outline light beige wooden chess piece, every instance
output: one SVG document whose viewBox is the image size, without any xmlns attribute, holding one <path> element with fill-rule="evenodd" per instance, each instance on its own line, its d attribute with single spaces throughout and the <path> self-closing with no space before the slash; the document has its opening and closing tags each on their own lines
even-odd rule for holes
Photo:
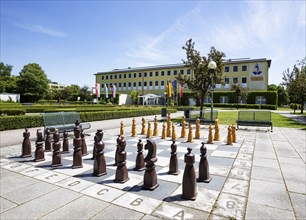
<svg viewBox="0 0 306 220">
<path fill-rule="evenodd" d="M 214 141 L 220 141 L 221 140 L 220 136 L 220 132 L 219 121 L 217 118 L 215 121 L 215 130 L 214 137 Z"/>
<path fill-rule="evenodd" d="M 196 120 L 196 128 L 195 135 L 195 139 L 200 139 L 200 120 L 198 117 Z"/>
<path fill-rule="evenodd" d="M 124 123 L 125 122 L 121 121 L 120 126 L 120 135 L 124 135 Z"/>
<path fill-rule="evenodd" d="M 172 141 L 176 141 L 177 139 L 176 128 L 173 122 L 172 125 Z"/>
<path fill-rule="evenodd" d="M 184 120 L 182 120 L 181 136 L 181 138 L 186 138 L 186 121 Z M 185 117 L 184 115 L 183 117 Z"/>
<path fill-rule="evenodd" d="M 230 124 L 228 127 L 227 143 L 227 145 L 232 145 L 232 129 Z"/>
<path fill-rule="evenodd" d="M 166 123 L 164 122 L 162 126 L 162 139 L 166 139 L 167 135 L 166 130 Z"/>
<path fill-rule="evenodd" d="M 231 129 L 232 127 L 232 142 L 235 143 L 236 143 L 236 128 L 235 124 L 232 124 Z"/>
<path fill-rule="evenodd" d="M 136 127 L 137 129 L 136 125 L 136 121 L 134 117 L 132 120 L 132 130 L 131 134 L 132 132 L 132 137 L 137 137 L 137 131 Z"/>
<path fill-rule="evenodd" d="M 213 144 L 213 134 L 212 130 L 213 130 L 211 123 L 209 126 L 209 131 L 207 144 Z"/>
<path fill-rule="evenodd" d="M 193 134 L 192 129 L 192 125 L 190 122 L 189 126 L 189 130 L 187 142 L 193 142 Z"/>
<path fill-rule="evenodd" d="M 157 116 L 155 116 L 154 121 L 154 125 L 153 136 L 158 136 L 158 123 Z"/>
<path fill-rule="evenodd" d="M 148 122 L 148 127 L 147 134 L 147 138 L 152 138 L 152 133 L 151 122 Z"/>
<path fill-rule="evenodd" d="M 142 127 L 141 134 L 146 134 L 146 120 L 143 116 L 142 121 Z"/>
<path fill-rule="evenodd" d="M 170 112 L 168 112 L 167 121 L 167 137 L 171 137 L 171 128 L 172 130 L 171 126 L 172 128 L 171 123 L 172 125 L 171 121 Z"/>
</svg>

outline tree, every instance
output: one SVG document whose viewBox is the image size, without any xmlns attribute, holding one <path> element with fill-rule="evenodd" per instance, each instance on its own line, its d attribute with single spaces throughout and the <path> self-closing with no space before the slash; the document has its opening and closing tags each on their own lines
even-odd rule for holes
<svg viewBox="0 0 306 220">
<path fill-rule="evenodd" d="M 133 104 L 136 104 L 137 102 L 138 92 L 136 90 L 132 90 L 130 94 Z"/>
<path fill-rule="evenodd" d="M 270 91 L 277 91 L 277 86 L 274 84 L 270 84 L 269 86 L 268 84 L 267 90 Z"/>
<path fill-rule="evenodd" d="M 194 98 L 200 97 L 201 102 L 200 105 L 201 105 L 200 118 L 202 118 L 202 114 L 204 102 L 204 98 L 207 94 L 208 90 L 212 84 L 211 77 L 209 73 L 208 64 L 212 60 L 216 62 L 217 66 L 214 72 L 213 79 L 214 83 L 220 83 L 222 78 L 223 66 L 222 59 L 225 58 L 225 53 L 217 50 L 213 47 L 210 48 L 210 52 L 208 53 L 207 57 L 201 56 L 199 51 L 194 48 L 194 43 L 191 38 L 186 43 L 182 48 L 186 51 L 187 60 L 183 60 L 183 63 L 193 71 L 193 77 L 188 78 L 185 74 L 183 78 L 179 72 L 177 79 L 180 83 L 186 83 L 189 89 L 195 93 L 197 97 Z"/>
<path fill-rule="evenodd" d="M 13 66 L 6 64 L 5 65 L 2 61 L 0 64 L 0 93 L 6 92 L 7 93 L 16 93 L 17 91 L 17 78 L 16 76 L 12 76 L 11 73 Z"/>
<path fill-rule="evenodd" d="M 237 110 L 239 106 L 239 97 L 242 100 L 247 98 L 248 93 L 247 89 L 237 84 L 233 84 L 231 88 L 232 91 L 234 91 L 234 98 L 237 104 Z"/>
<path fill-rule="evenodd" d="M 30 63 L 30 64 L 25 65 L 19 74 L 19 80 L 17 81 L 18 89 L 21 94 L 21 98 L 23 102 L 33 102 L 37 101 L 45 96 L 48 92 L 49 84 L 48 86 L 49 81 L 46 75 L 42 69 L 39 65 L 39 64 L 34 63 Z"/>
<path fill-rule="evenodd" d="M 11 76 L 11 72 L 13 67 L 12 65 L 5 64 L 2 62 L 0 62 L 0 77 L 9 77 Z"/>
<path fill-rule="evenodd" d="M 283 80 L 282 85 L 286 86 L 290 99 L 291 102 L 300 103 L 301 105 L 301 112 L 303 115 L 303 109 L 304 103 L 306 99 L 306 56 L 304 59 L 300 61 L 295 65 L 294 66 L 292 71 L 290 73 L 289 68 L 285 71 L 283 73 Z"/>
<path fill-rule="evenodd" d="M 83 101 L 92 100 L 92 94 L 88 86 L 83 86 L 80 90 L 80 99 Z"/>
<path fill-rule="evenodd" d="M 287 105 L 289 102 L 289 96 L 287 92 L 283 86 L 281 85 L 276 86 L 275 84 L 269 84 L 267 90 L 270 91 L 277 91 L 278 95 L 278 106 Z"/>
</svg>

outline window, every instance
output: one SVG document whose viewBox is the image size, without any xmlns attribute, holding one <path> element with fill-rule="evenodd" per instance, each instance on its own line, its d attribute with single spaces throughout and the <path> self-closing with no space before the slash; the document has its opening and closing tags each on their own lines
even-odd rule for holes
<svg viewBox="0 0 306 220">
<path fill-rule="evenodd" d="M 119 83 L 118 87 L 121 87 L 121 83 Z"/>
<path fill-rule="evenodd" d="M 145 86 L 147 86 L 147 82 L 145 80 L 144 85 Z"/>
<path fill-rule="evenodd" d="M 131 82 L 129 82 L 128 85 L 128 87 L 131 87 Z"/>
<path fill-rule="evenodd" d="M 229 96 L 220 96 L 220 101 L 219 99 L 220 103 L 228 103 L 229 98 L 227 97 Z"/>
<path fill-rule="evenodd" d="M 247 65 L 242 65 L 242 71 L 247 71 Z"/>
<path fill-rule="evenodd" d="M 161 76 L 164 76 L 164 71 L 161 71 Z"/>
<path fill-rule="evenodd" d="M 242 83 L 247 83 L 247 78 L 246 77 L 242 77 Z"/>
<path fill-rule="evenodd" d="M 129 78 L 131 78 L 131 74 L 129 74 Z"/>
<path fill-rule="evenodd" d="M 147 77 L 147 72 L 144 72 L 144 77 Z"/>
<path fill-rule="evenodd" d="M 119 79 L 123 78 L 122 77 L 121 73 L 120 75 L 119 73 Z"/>
<path fill-rule="evenodd" d="M 151 80 L 149 83 L 149 86 L 152 86 L 153 84 L 153 82 Z"/>
<path fill-rule="evenodd" d="M 126 87 L 126 83 L 124 81 L 123 85 L 124 89 Z"/>
<path fill-rule="evenodd" d="M 226 84 L 229 84 L 229 78 L 227 76 L 224 80 L 225 85 Z"/>
<path fill-rule="evenodd" d="M 169 76 L 171 75 L 171 71 L 169 69 L 167 72 L 168 77 Z"/>
<path fill-rule="evenodd" d="M 182 70 L 184 69 L 180 70 L 180 74 L 183 75 L 184 75 L 184 70 Z"/>
<path fill-rule="evenodd" d="M 112 75 L 110 75 L 110 79 L 112 79 Z"/>
<path fill-rule="evenodd" d="M 141 82 L 138 82 L 138 86 L 140 87 L 141 86 Z"/>
<path fill-rule="evenodd" d="M 137 74 L 135 73 L 134 73 L 134 77 L 135 79 Z"/>
<path fill-rule="evenodd" d="M 238 66 L 233 66 L 233 72 L 238 72 Z"/>
<path fill-rule="evenodd" d="M 117 79 L 117 75 L 114 75 L 114 79 Z"/>
<path fill-rule="evenodd" d="M 104 76 L 102 76 L 101 79 L 104 80 Z"/>
<path fill-rule="evenodd" d="M 256 96 L 255 99 L 255 104 L 266 104 L 266 98 L 263 96 Z"/>
<path fill-rule="evenodd" d="M 164 86 L 164 81 L 161 81 L 161 86 Z"/>
<path fill-rule="evenodd" d="M 229 72 L 229 66 L 225 66 L 224 68 L 224 72 Z"/>
<path fill-rule="evenodd" d="M 126 74 L 124 74 L 124 78 L 126 78 Z"/>
<path fill-rule="evenodd" d="M 157 70 L 155 73 L 155 76 L 159 76 L 159 72 Z"/>
<path fill-rule="evenodd" d="M 139 77 L 140 79 L 142 74 L 140 73 L 139 73 Z"/>
<path fill-rule="evenodd" d="M 187 69 L 187 74 L 190 74 L 191 73 L 190 69 Z"/>
<path fill-rule="evenodd" d="M 173 75 L 177 75 L 177 70 L 174 70 L 174 71 Z"/>
<path fill-rule="evenodd" d="M 155 81 L 155 86 L 158 86 L 159 82 L 158 84 L 159 81 Z"/>
<path fill-rule="evenodd" d="M 133 82 L 133 87 L 136 87 L 136 82 Z"/>
<path fill-rule="evenodd" d="M 234 77 L 233 80 L 233 84 L 238 84 L 238 77 Z"/>
<path fill-rule="evenodd" d="M 108 74 L 106 77 L 106 80 L 108 80 Z"/>
<path fill-rule="evenodd" d="M 151 73 L 150 71 L 149 76 L 152 77 L 153 75 L 152 71 Z"/>
</svg>

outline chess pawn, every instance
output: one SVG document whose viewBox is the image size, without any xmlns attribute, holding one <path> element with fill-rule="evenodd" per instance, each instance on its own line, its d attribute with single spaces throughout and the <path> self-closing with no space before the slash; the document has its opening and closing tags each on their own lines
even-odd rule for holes
<svg viewBox="0 0 306 220">
<path fill-rule="evenodd" d="M 106 167 L 106 163 L 104 155 L 104 151 L 105 145 L 103 141 L 102 142 L 103 135 L 103 131 L 101 130 L 97 130 L 95 144 L 95 149 L 96 149 L 94 162 L 93 175 L 96 176 L 102 176 L 107 174 Z"/>
<path fill-rule="evenodd" d="M 31 153 L 31 148 L 30 133 L 28 130 L 28 128 L 25 128 L 25 132 L 23 132 L 23 135 L 24 139 L 22 145 L 22 153 L 21 157 L 23 158 L 27 157 L 31 157 L 32 156 Z"/>
<path fill-rule="evenodd" d="M 51 133 L 49 129 L 47 128 L 46 132 L 45 147 L 45 152 L 51 152 L 51 144 L 52 146 L 51 137 Z"/>
<path fill-rule="evenodd" d="M 200 120 L 198 117 L 196 120 L 196 126 L 195 139 L 200 139 Z"/>
<path fill-rule="evenodd" d="M 82 156 L 84 156 L 88 155 L 87 148 L 87 146 L 85 138 L 85 134 L 83 133 L 83 129 L 81 132 L 82 147 Z"/>
<path fill-rule="evenodd" d="M 148 122 L 147 136 L 147 138 L 152 138 L 152 131 L 151 124 L 152 123 Z"/>
<path fill-rule="evenodd" d="M 137 151 L 136 164 L 134 169 L 133 170 L 137 171 L 141 171 L 145 169 L 144 159 L 143 152 L 143 144 L 141 139 L 139 139 L 139 141 L 137 145 Z"/>
<path fill-rule="evenodd" d="M 214 139 L 215 141 L 219 141 L 221 139 L 220 136 L 220 132 L 219 121 L 217 118 L 215 121 L 215 128 Z"/>
<path fill-rule="evenodd" d="M 82 147 L 81 130 L 78 122 L 76 122 L 75 125 L 74 130 L 74 134 L 75 138 L 73 140 L 74 151 L 73 154 L 73 163 L 72 167 L 73 169 L 77 168 L 81 168 L 83 167 L 82 162 Z"/>
<path fill-rule="evenodd" d="M 169 169 L 168 174 L 177 175 L 180 173 L 180 170 L 178 170 L 178 166 L 177 151 L 177 144 L 176 146 L 175 142 L 174 140 L 171 146 L 171 154 L 170 158 Z"/>
<path fill-rule="evenodd" d="M 166 139 L 167 134 L 166 131 L 166 123 L 163 123 L 162 128 L 162 139 Z"/>
<path fill-rule="evenodd" d="M 193 148 L 188 147 L 188 153 L 185 154 L 184 161 L 186 165 L 185 166 L 183 177 L 182 188 L 182 199 L 193 200 L 195 200 L 197 196 L 196 185 L 196 179 L 194 165 L 195 161 L 195 157 L 194 154 L 191 153 L 192 149 Z"/>
<path fill-rule="evenodd" d="M 141 134 L 144 134 L 145 136 L 146 132 L 146 120 L 143 116 L 142 121 L 142 129 Z"/>
<path fill-rule="evenodd" d="M 227 143 L 227 145 L 232 145 L 232 129 L 230 124 L 228 127 Z"/>
<path fill-rule="evenodd" d="M 213 134 L 212 130 L 213 130 L 211 123 L 209 126 L 209 131 L 207 144 L 213 144 Z"/>
<path fill-rule="evenodd" d="M 231 128 L 232 132 L 232 142 L 236 143 L 236 128 L 235 124 L 232 124 Z"/>
<path fill-rule="evenodd" d="M 155 116 L 154 121 L 154 125 L 153 136 L 158 136 L 158 125 L 157 116 Z"/>
<path fill-rule="evenodd" d="M 172 141 L 176 141 L 177 140 L 176 129 L 174 123 L 172 123 Z"/>
<path fill-rule="evenodd" d="M 190 122 L 189 126 L 189 130 L 187 142 L 193 142 L 193 134 L 192 129 L 192 125 Z"/>
<path fill-rule="evenodd" d="M 184 120 L 182 120 L 181 136 L 181 138 L 186 138 L 186 126 L 185 128 L 186 124 L 186 121 Z M 181 116 L 184 117 L 186 116 Z"/>
<path fill-rule="evenodd" d="M 69 146 L 68 133 L 65 129 L 64 131 L 63 136 L 63 149 L 61 153 L 63 154 L 65 153 L 69 153 Z"/>
<path fill-rule="evenodd" d="M 132 130 L 131 134 L 132 132 L 132 137 L 137 137 L 136 125 L 136 121 L 134 117 L 132 120 Z"/>
<path fill-rule="evenodd" d="M 52 145 L 53 149 L 52 158 L 52 162 L 51 166 L 53 167 L 57 167 L 62 166 L 61 157 L 60 149 L 61 147 L 61 143 L 59 141 L 59 137 L 60 137 L 59 133 L 57 129 L 55 129 L 55 131 L 53 135 L 53 143 Z"/>
<path fill-rule="evenodd" d="M 155 168 L 155 163 L 157 162 L 156 151 L 156 145 L 154 141 L 149 139 L 147 140 L 147 144 L 145 145 L 145 149 L 148 150 L 147 156 L 146 156 L 144 160 L 146 163 L 146 169 L 144 175 L 144 179 L 142 188 L 148 190 L 155 190 L 159 185 L 157 182 L 157 176 Z"/>
<path fill-rule="evenodd" d="M 186 118 L 183 114 L 182 118 L 182 122 L 181 120 L 182 125 L 185 124 L 186 126 Z"/>
<path fill-rule="evenodd" d="M 201 157 L 199 165 L 199 177 L 197 178 L 197 182 L 203 182 L 208 183 L 210 182 L 212 178 L 210 176 L 209 170 L 209 166 L 207 158 L 207 149 L 205 145 L 204 147 L 204 142 L 202 142 L 202 145 L 200 149 L 201 154 L 200 157 Z"/>
<path fill-rule="evenodd" d="M 44 155 L 43 143 L 44 143 L 43 139 L 42 135 L 43 137 L 41 129 L 37 129 L 36 137 L 37 135 L 36 146 L 34 162 L 43 161 L 45 160 Z"/>
<path fill-rule="evenodd" d="M 123 183 L 124 183 L 129 180 L 127 167 L 126 166 L 126 152 L 125 150 L 126 146 L 126 142 L 123 136 L 120 136 L 119 143 L 118 142 L 119 147 L 118 154 L 117 159 L 118 157 L 118 164 L 117 166 L 115 178 L 114 182 Z"/>
<path fill-rule="evenodd" d="M 167 121 L 167 137 L 171 137 L 172 123 L 171 121 Z"/>
<path fill-rule="evenodd" d="M 124 125 L 123 121 L 121 121 L 120 126 L 120 135 L 124 135 Z"/>
</svg>

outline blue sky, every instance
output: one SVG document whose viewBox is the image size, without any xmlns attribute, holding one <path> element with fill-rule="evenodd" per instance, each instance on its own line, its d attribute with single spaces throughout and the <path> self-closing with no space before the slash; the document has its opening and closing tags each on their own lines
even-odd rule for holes
<svg viewBox="0 0 306 220">
<path fill-rule="evenodd" d="M 291 70 L 296 61 L 305 57 L 305 50 L 306 8 L 305 1 L 168 1 L 65 1 L 55 0 L 27 1 L 1 0 L 1 62 L 13 66 L 13 75 L 18 75 L 25 64 L 32 63 L 38 63 L 45 72 L 50 80 L 69 85 L 73 84 L 93 86 L 95 82 L 94 73 L 120 68 L 181 63 L 186 57 L 182 47 L 188 39 L 193 38 L 197 50 L 203 55 L 207 54 L 211 46 L 224 52 L 227 58 L 266 58 L 272 60 L 269 79 L 269 84 L 279 84 L 282 80 L 282 72 L 289 67 Z"/>
</svg>

